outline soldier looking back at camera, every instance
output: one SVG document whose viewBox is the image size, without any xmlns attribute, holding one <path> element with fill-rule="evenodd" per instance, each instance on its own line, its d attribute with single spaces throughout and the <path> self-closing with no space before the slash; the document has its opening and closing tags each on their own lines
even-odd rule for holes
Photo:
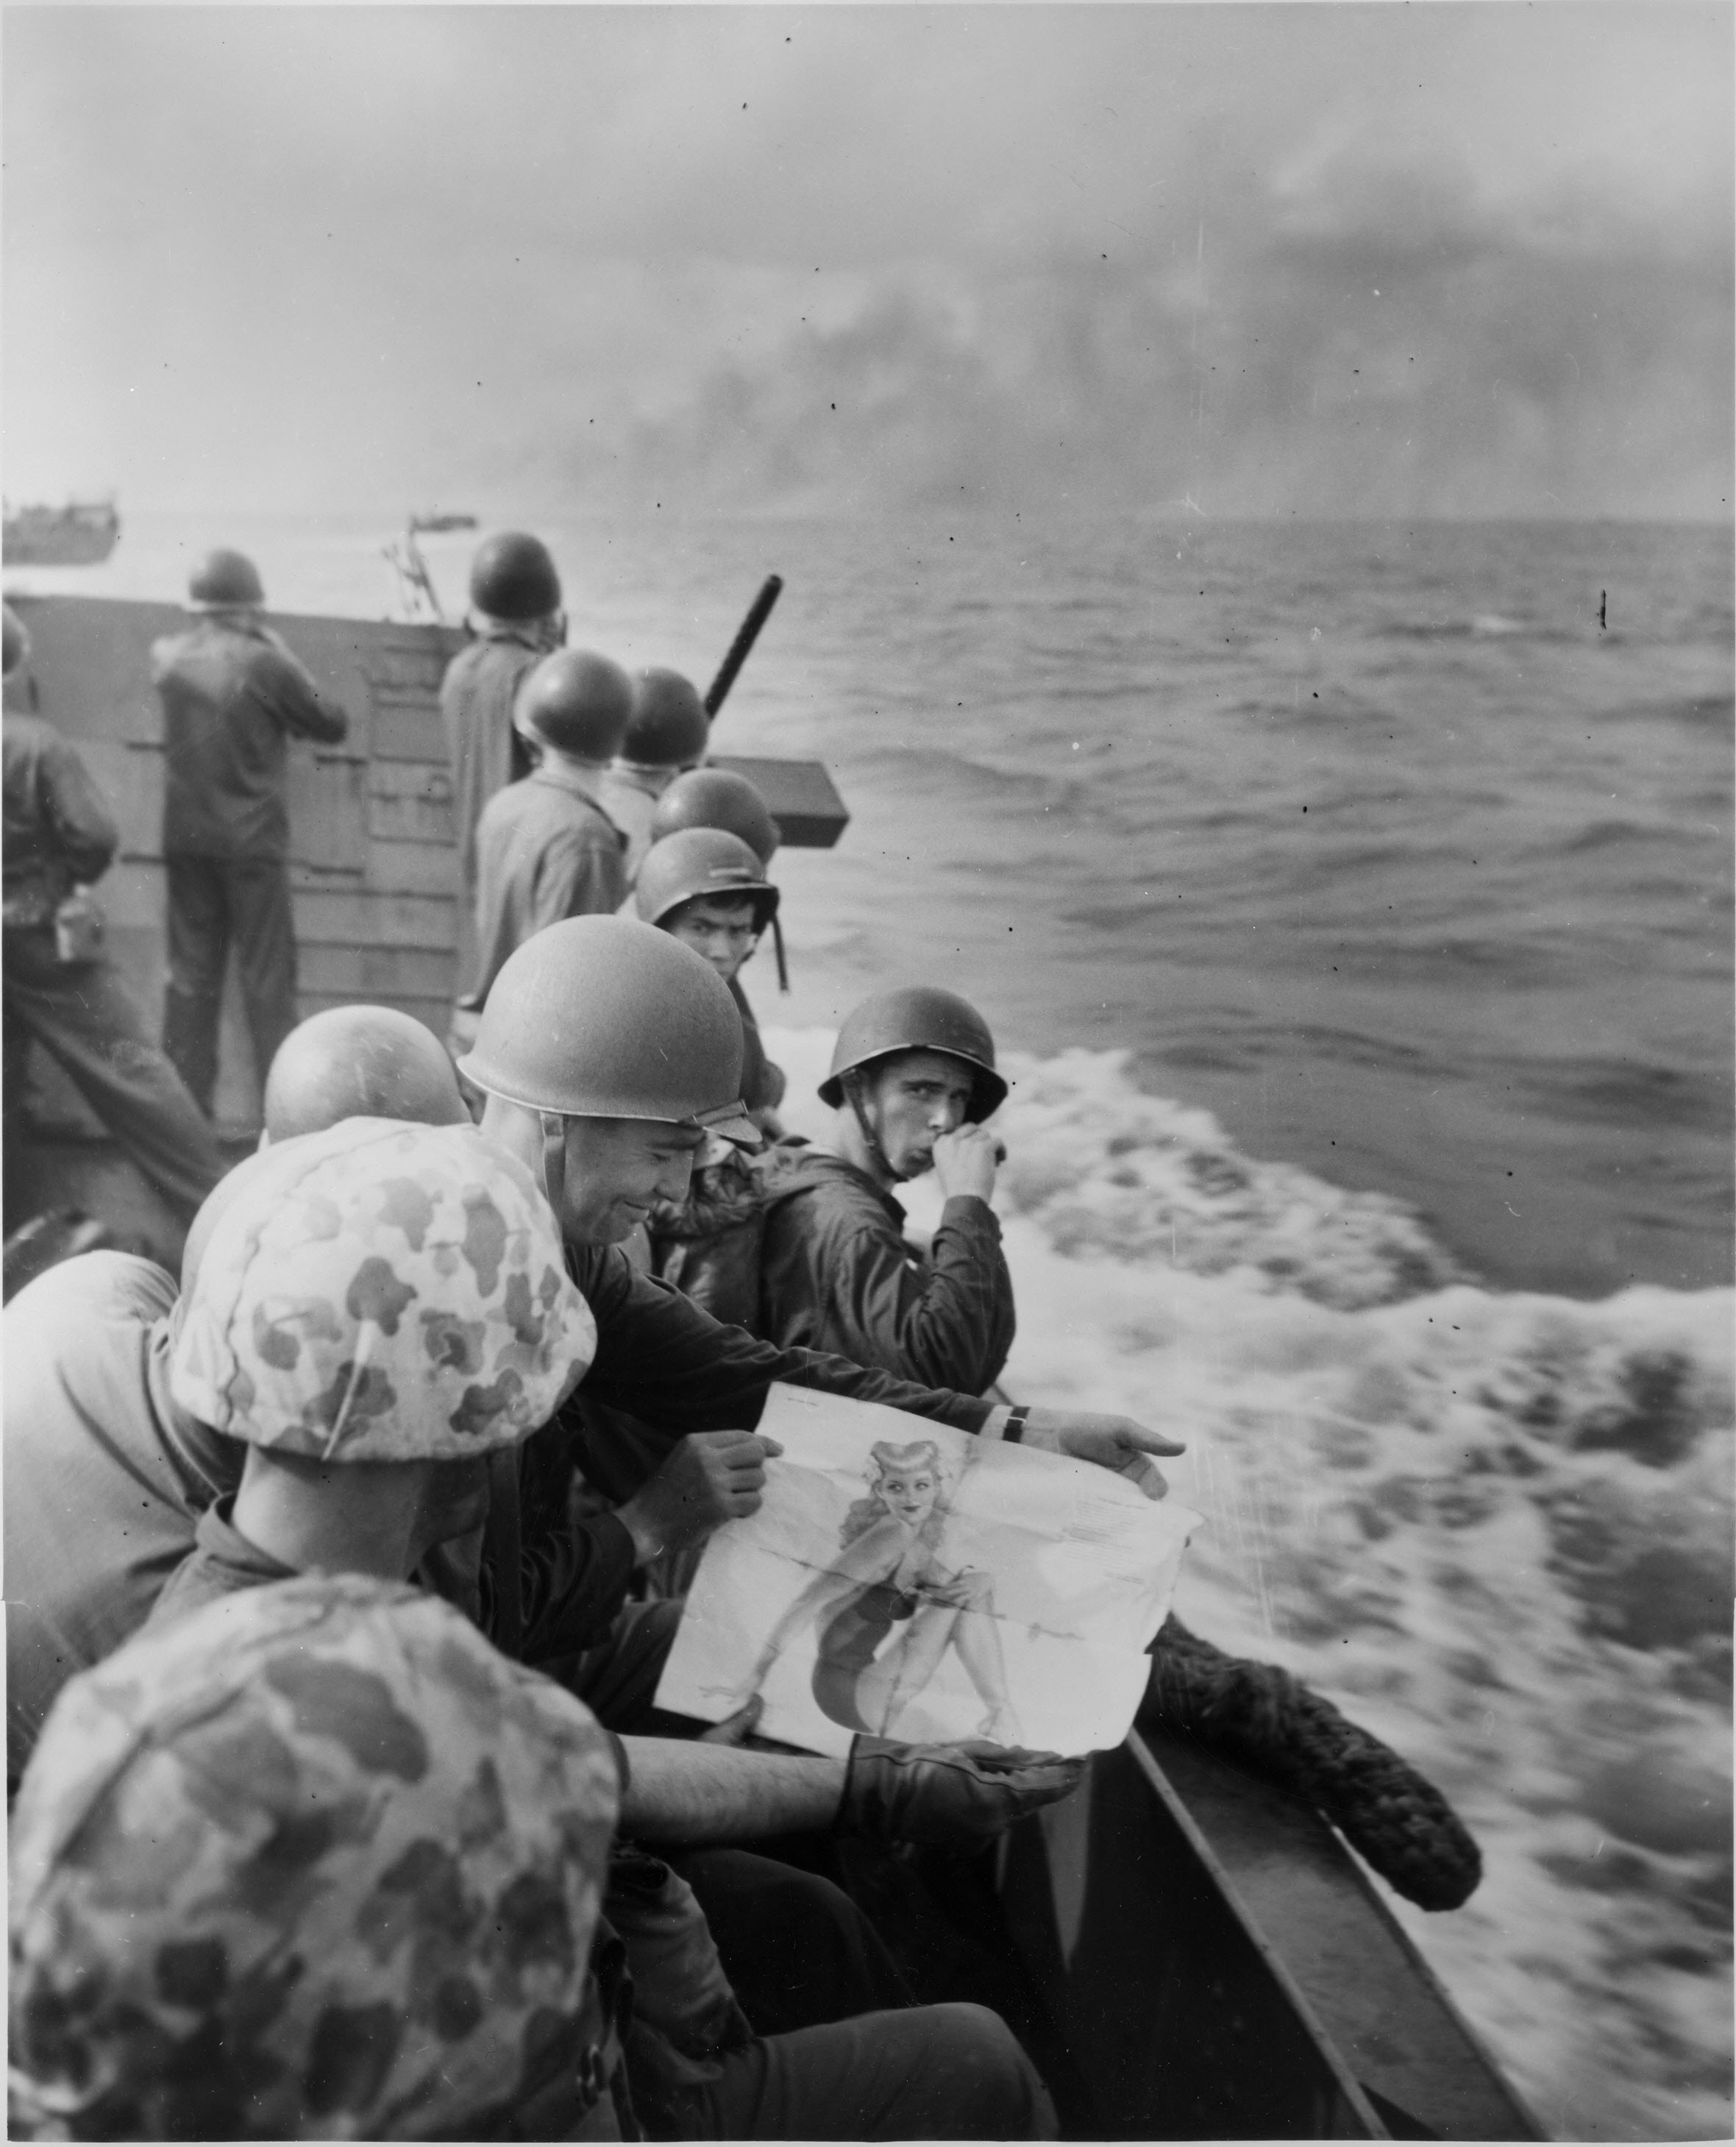
<svg viewBox="0 0 1736 2147">
<path fill-rule="evenodd" d="M 835 1154 L 800 1147 L 782 1151 L 768 1179 L 770 1203 L 762 1254 L 760 1331 L 781 1346 L 826 1349 L 905 1378 L 981 1393 L 999 1376 L 1014 1336 L 1013 1288 L 990 1202 L 995 1183 L 998 1143 L 983 1126 L 1007 1094 L 988 1025 L 963 998 L 932 987 L 881 991 L 859 1003 L 843 1024 L 820 1097 L 836 1114 Z M 928 1254 L 918 1261 L 903 1236 L 904 1214 L 893 1189 L 932 1169 L 946 1204 Z"/>
</svg>

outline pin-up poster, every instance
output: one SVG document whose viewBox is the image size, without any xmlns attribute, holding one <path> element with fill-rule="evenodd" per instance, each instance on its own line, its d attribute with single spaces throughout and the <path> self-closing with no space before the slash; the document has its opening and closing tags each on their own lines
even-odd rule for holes
<svg viewBox="0 0 1736 2147">
<path fill-rule="evenodd" d="M 1115 1745 L 1127 1733 L 1147 1681 L 1147 1648 L 1166 1616 L 1195 1514 L 1094 1464 L 979 1438 L 895 1410 L 796 1388 L 773 1386 L 759 1429 L 784 1447 L 770 1462 L 761 1511 L 721 1529 L 708 1544 L 657 1698 L 660 1706 L 716 1722 L 761 1696 L 760 1734 L 819 1753 L 843 1754 L 858 1731 L 913 1742 L 979 1739 L 1072 1754 Z"/>
</svg>

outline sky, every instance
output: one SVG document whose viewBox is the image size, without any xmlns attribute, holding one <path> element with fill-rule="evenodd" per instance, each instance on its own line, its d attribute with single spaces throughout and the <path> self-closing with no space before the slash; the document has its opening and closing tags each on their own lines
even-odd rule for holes
<svg viewBox="0 0 1736 2147">
<path fill-rule="evenodd" d="M 3 452 L 9 500 L 116 491 L 124 506 L 388 513 L 437 503 L 492 516 L 563 510 L 1138 512 L 1187 499 L 1208 516 L 1729 516 L 1733 448 L 1733 9 L 1725 6 L 1372 3 L 1368 4 L 707 8 L 7 7 L 3 12 Z"/>
</svg>

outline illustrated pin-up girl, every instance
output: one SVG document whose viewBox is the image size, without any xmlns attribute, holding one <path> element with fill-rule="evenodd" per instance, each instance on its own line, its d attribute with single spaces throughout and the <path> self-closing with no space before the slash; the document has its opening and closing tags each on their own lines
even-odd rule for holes
<svg viewBox="0 0 1736 2147">
<path fill-rule="evenodd" d="M 1019 1727 L 1009 1702 L 989 1574 L 949 1559 L 943 1547 L 949 1489 L 937 1442 L 922 1439 L 905 1446 L 878 1441 L 870 1450 L 868 1497 L 854 1501 L 843 1519 L 835 1564 L 808 1584 L 775 1623 L 740 1699 L 758 1693 L 778 1657 L 800 1632 L 818 1625 L 818 1654 L 811 1684 L 817 1704 L 830 1719 L 854 1730 L 896 1737 L 906 1704 L 925 1689 L 950 1646 L 988 1710 L 975 1734 L 1006 1745 L 1019 1743 Z"/>
</svg>

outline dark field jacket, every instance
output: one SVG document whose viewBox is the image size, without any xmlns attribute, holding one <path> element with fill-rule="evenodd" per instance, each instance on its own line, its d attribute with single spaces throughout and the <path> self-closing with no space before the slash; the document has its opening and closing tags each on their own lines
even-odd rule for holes
<svg viewBox="0 0 1736 2147">
<path fill-rule="evenodd" d="M 206 619 L 187 633 L 156 642 L 151 652 L 152 675 L 164 711 L 165 788 L 163 839 L 164 853 L 243 862 L 283 860 L 288 854 L 289 831 L 285 793 L 288 741 L 293 736 L 333 745 L 347 735 L 348 717 L 342 706 L 321 696 L 310 675 L 276 636 L 263 627 Z"/>
<path fill-rule="evenodd" d="M 33 715 L 7 712 L 3 720 L 3 839 L 4 919 L 8 924 L 39 926 L 52 922 L 57 907 L 75 883 L 93 883 L 107 869 L 118 843 L 118 832 L 104 801 L 76 750 L 48 722 Z"/>
<path fill-rule="evenodd" d="M 799 1148 L 778 1150 L 767 1171 L 768 1204 L 760 1257 L 761 1332 L 780 1347 L 826 1351 L 926 1384 L 979 1394 L 999 1377 L 1014 1336 L 1013 1294 L 997 1219 L 986 1203 L 970 1194 L 948 1199 L 927 1258 L 916 1254 L 902 1234 L 905 1213 L 899 1203 L 848 1162 L 819 1150 Z"/>
</svg>

